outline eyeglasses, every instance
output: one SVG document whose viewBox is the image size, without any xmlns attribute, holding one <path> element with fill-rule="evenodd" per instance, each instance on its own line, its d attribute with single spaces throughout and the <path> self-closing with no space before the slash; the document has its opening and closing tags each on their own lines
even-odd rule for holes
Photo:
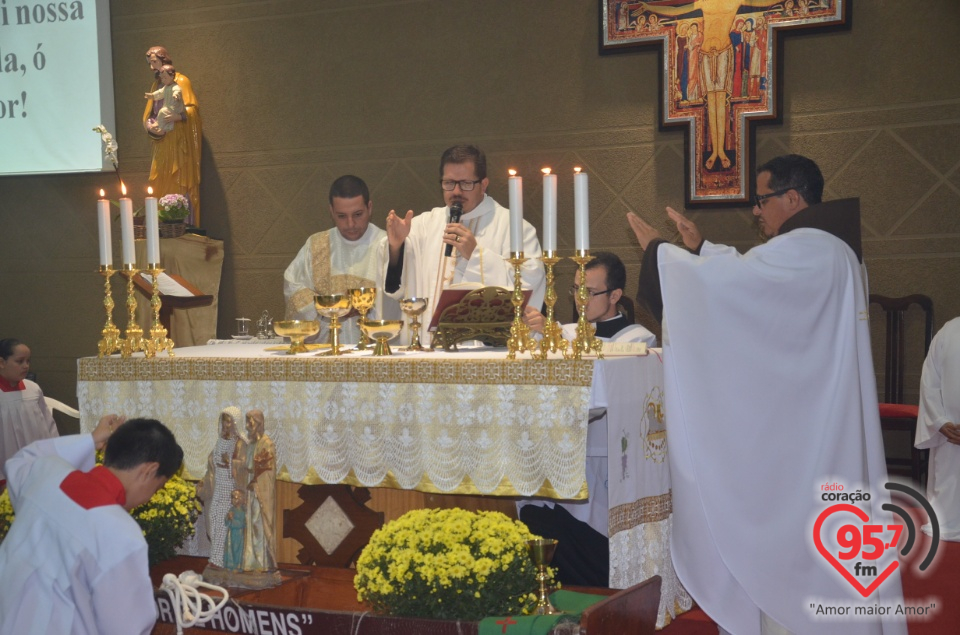
<svg viewBox="0 0 960 635">
<path fill-rule="evenodd" d="M 756 194 L 754 197 L 754 203 L 756 207 L 762 208 L 765 201 L 770 198 L 780 196 L 795 188 L 792 187 L 779 190 L 766 194 Z"/>
<path fill-rule="evenodd" d="M 609 289 L 602 291 L 593 291 L 587 288 L 587 295 L 591 298 L 602 295 L 609 294 L 616 289 Z M 574 297 L 579 293 L 579 286 L 575 284 L 569 288 L 569 296 Z"/>
<path fill-rule="evenodd" d="M 482 178 L 481 180 L 441 180 L 440 183 L 443 190 L 448 191 L 453 191 L 458 184 L 463 192 L 473 191 L 476 185 L 482 182 Z"/>
</svg>

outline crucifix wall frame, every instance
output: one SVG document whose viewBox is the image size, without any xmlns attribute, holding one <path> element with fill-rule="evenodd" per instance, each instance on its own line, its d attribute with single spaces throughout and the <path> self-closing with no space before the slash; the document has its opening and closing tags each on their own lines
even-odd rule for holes
<svg viewBox="0 0 960 635">
<path fill-rule="evenodd" d="M 664 0 L 645 2 L 622 0 L 601 0 L 601 53 L 607 53 L 635 47 L 654 47 L 660 49 L 660 106 L 662 127 L 684 126 L 686 133 L 686 200 L 688 205 L 741 205 L 749 203 L 752 186 L 754 136 L 753 121 L 780 120 L 782 53 L 779 37 L 783 33 L 846 26 L 850 24 L 850 0 Z"/>
</svg>

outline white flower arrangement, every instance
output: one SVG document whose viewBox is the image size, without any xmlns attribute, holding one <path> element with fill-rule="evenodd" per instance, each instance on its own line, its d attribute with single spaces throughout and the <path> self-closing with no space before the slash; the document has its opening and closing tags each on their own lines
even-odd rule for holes
<svg viewBox="0 0 960 635">
<path fill-rule="evenodd" d="M 118 149 L 118 145 L 113 136 L 106 128 L 103 123 L 93 128 L 93 131 L 98 132 L 104 145 L 104 156 L 111 161 L 122 187 L 123 182 L 119 172 L 118 159 L 117 153 Z"/>
<path fill-rule="evenodd" d="M 101 124 L 93 128 L 94 131 L 100 133 L 104 148 L 105 157 L 109 159 L 115 168 L 118 168 L 118 161 L 117 154 L 118 146 L 111 133 L 106 129 L 104 125 Z"/>
<path fill-rule="evenodd" d="M 158 216 L 160 221 L 167 222 L 183 220 L 189 216 L 190 211 L 189 200 L 182 194 L 175 193 L 162 196 L 158 202 Z"/>
</svg>

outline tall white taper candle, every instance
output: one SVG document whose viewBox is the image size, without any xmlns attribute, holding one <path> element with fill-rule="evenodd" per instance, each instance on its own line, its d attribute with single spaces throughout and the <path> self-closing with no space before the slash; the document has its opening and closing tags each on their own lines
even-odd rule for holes
<svg viewBox="0 0 960 635">
<path fill-rule="evenodd" d="M 516 170 L 509 170 L 510 175 L 508 180 L 508 184 L 510 215 L 510 246 L 511 252 L 516 253 L 523 251 L 523 216 L 522 177 L 516 176 Z"/>
<path fill-rule="evenodd" d="M 579 251 L 584 251 L 589 249 L 589 206 L 588 183 L 588 175 L 584 173 L 577 166 L 574 176 L 574 204 L 575 226 L 575 249 Z"/>
<path fill-rule="evenodd" d="M 152 196 L 152 188 L 148 188 L 148 195 L 145 199 L 145 225 L 147 244 L 147 263 L 159 265 L 160 261 L 159 246 L 158 208 L 158 203 L 156 198 Z"/>
<path fill-rule="evenodd" d="M 112 266 L 112 239 L 111 230 L 110 207 L 109 201 L 104 198 L 105 192 L 101 188 L 100 193 L 100 198 L 97 204 L 100 265 L 104 267 L 108 267 Z"/>
<path fill-rule="evenodd" d="M 557 229 L 557 175 L 551 173 L 550 168 L 543 168 L 543 234 L 542 238 L 543 242 L 542 246 L 544 251 L 551 252 L 556 251 Z"/>
<path fill-rule="evenodd" d="M 121 231 L 122 245 L 122 259 L 124 265 L 135 266 L 136 262 L 133 223 L 133 215 L 132 200 L 124 196 L 119 200 L 120 208 Z"/>
</svg>

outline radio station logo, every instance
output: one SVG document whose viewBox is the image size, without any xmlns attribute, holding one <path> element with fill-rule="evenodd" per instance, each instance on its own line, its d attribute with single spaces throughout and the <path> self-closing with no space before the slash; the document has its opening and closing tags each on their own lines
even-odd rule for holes
<svg viewBox="0 0 960 635">
<path fill-rule="evenodd" d="M 896 551 L 905 530 L 906 539 L 898 555 L 906 557 L 917 543 L 916 529 L 910 515 L 900 506 L 885 502 L 880 508 L 899 517 L 902 524 L 892 523 L 885 525 L 871 521 L 869 513 L 853 503 L 870 502 L 871 493 L 858 490 L 852 493 L 844 492 L 842 483 L 821 485 L 822 500 L 834 503 L 819 513 L 813 528 L 813 541 L 820 555 L 865 599 L 879 588 L 901 564 Z M 887 482 L 884 487 L 891 492 L 891 501 L 896 495 L 912 498 L 922 507 L 930 521 L 932 539 L 928 552 L 918 568 L 921 572 L 927 569 L 935 557 L 939 542 L 939 526 L 936 514 L 927 499 L 913 488 L 899 483 Z"/>
</svg>

